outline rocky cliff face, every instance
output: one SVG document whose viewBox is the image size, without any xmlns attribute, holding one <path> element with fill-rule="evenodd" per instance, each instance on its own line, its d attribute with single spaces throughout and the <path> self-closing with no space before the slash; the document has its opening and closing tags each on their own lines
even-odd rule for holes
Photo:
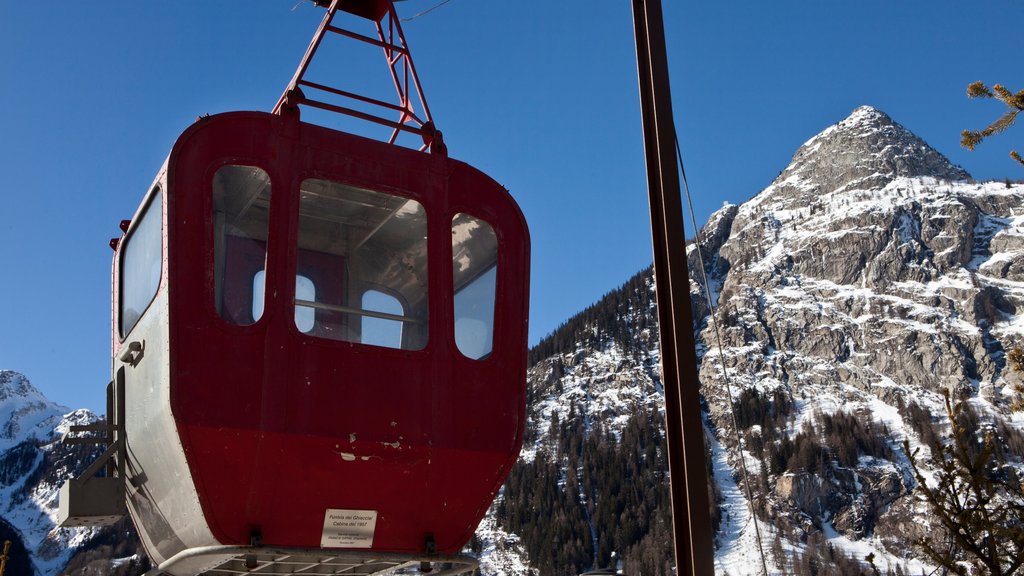
<svg viewBox="0 0 1024 576">
<path fill-rule="evenodd" d="M 878 190 L 897 178 L 934 178 L 947 181 L 961 181 L 971 179 L 965 170 L 950 164 L 948 160 L 922 140 L 882 112 L 869 106 L 862 106 L 852 112 L 850 116 L 813 137 L 796 151 L 790 163 L 769 188 L 757 196 L 763 200 L 777 192 L 799 203 L 809 204 L 815 193 L 840 193 L 847 190 Z"/>
<path fill-rule="evenodd" d="M 5 370 L 0 370 L 0 453 L 28 440 L 42 440 L 50 437 L 67 409 L 48 400 L 21 374 Z"/>
<path fill-rule="evenodd" d="M 707 317 L 699 338 L 707 346 L 700 370 L 702 387 L 719 440 L 729 448 L 728 461 L 734 467 L 742 452 L 757 479 L 771 532 L 800 543 L 819 532 L 854 549 L 876 551 L 891 570 L 910 547 L 908 536 L 921 533 L 923 509 L 911 496 L 915 485 L 901 444 L 905 439 L 918 448 L 921 440 L 911 421 L 913 406 L 926 406 L 935 416 L 942 413 L 941 394 L 947 389 L 994 420 L 1013 420 L 1007 411 L 1013 384 L 1023 376 L 1009 372 L 1006 352 L 1024 336 L 1024 276 L 1024 186 L 1002 182 L 978 183 L 881 112 L 865 107 L 809 140 L 771 185 L 748 203 L 726 213 L 732 223 L 727 239 L 706 241 L 720 281 L 716 319 L 723 335 L 720 343 Z M 819 469 L 772 464 L 773 446 L 799 439 L 802 432 L 827 437 L 831 415 L 850 414 L 864 427 L 859 434 L 884 441 L 877 450 L 845 463 L 832 460 Z M 773 397 L 792 399 L 780 430 L 770 434 L 756 421 L 740 422 L 738 448 L 729 406 L 750 389 L 764 402 Z"/>
<path fill-rule="evenodd" d="M 882 112 L 864 106 L 801 146 L 788 166 L 771 185 L 741 206 L 727 206 L 712 216 L 689 254 L 703 396 L 707 406 L 711 461 L 719 503 L 717 569 L 728 574 L 760 574 L 761 568 L 739 465 L 745 459 L 771 571 L 792 574 L 807 555 L 833 554 L 834 573 L 859 573 L 858 563 L 871 551 L 883 573 L 916 572 L 927 566 L 910 548 L 911 539 L 930 530 L 930 518 L 914 496 L 916 485 L 902 444 L 905 439 L 928 460 L 923 431 L 941 423 L 943 391 L 950 390 L 990 420 L 1021 427 L 1020 418 L 1007 413 L 1013 386 L 1023 378 L 1007 369 L 1006 351 L 1024 339 L 1024 184 L 979 183 Z M 660 405 L 656 328 L 649 294 L 638 280 L 595 305 L 595 310 L 614 310 L 614 322 L 589 309 L 569 334 L 555 333 L 560 350 L 531 371 L 533 448 L 552 442 L 547 423 L 581 417 L 588 427 L 604 425 L 613 430 L 631 414 Z M 523 458 L 552 457 L 569 470 L 572 457 L 528 448 Z M 629 565 L 629 548 L 619 545 L 617 567 Z M 716 331 L 707 301 L 708 294 L 715 307 Z M 708 287 L 702 285 L 701 266 L 708 272 Z M 595 551 L 595 567 L 608 565 Z M 594 551 L 603 536 L 596 527 Z"/>
<path fill-rule="evenodd" d="M 801 146 L 789 167 L 766 189 L 736 210 L 728 237 L 703 248 L 715 259 L 720 285 L 716 315 L 722 336 L 720 346 L 707 317 L 699 338 L 707 347 L 701 369 L 702 388 L 718 438 L 731 449 L 727 460 L 734 466 L 739 458 L 729 401 L 745 390 L 791 398 L 793 408 L 783 433 L 771 438 L 772 443 L 796 436 L 809 425 L 815 434 L 824 435 L 822 416 L 843 411 L 879 432 L 888 446 L 878 454 L 863 455 L 852 466 L 832 465 L 815 473 L 800 469 L 771 470 L 761 446 L 770 436 L 753 424 L 740 431 L 742 452 L 767 491 L 762 496 L 774 529 L 800 542 L 816 531 L 874 547 L 891 567 L 901 559 L 896 549 L 907 544 L 906 535 L 920 532 L 923 510 L 911 497 L 915 486 L 901 443 L 921 444 L 911 422 L 912 405 L 928 407 L 933 415 L 942 414 L 941 393 L 948 389 L 994 420 L 1014 420 L 1006 410 L 1021 375 L 1009 372 L 1005 354 L 1024 337 L 1024 275 L 1024 186 L 1005 183 L 977 183 L 880 111 L 864 107 Z"/>
<path fill-rule="evenodd" d="M 28 555 L 17 559 L 40 575 L 54 573 L 64 566 L 75 547 L 92 537 L 92 532 L 87 530 L 61 531 L 55 528 L 59 489 L 64 480 L 87 464 L 94 450 L 61 445 L 59 439 L 69 426 L 94 422 L 98 419 L 86 410 L 71 411 L 46 399 L 23 375 L 5 370 L 0 372 L 0 465 L 0 521 L 7 527 L 5 539 L 11 539 L 17 552 Z"/>
<path fill-rule="evenodd" d="M 962 172 L 877 110 L 861 107 L 849 118 L 809 141 L 797 153 L 793 162 L 772 185 L 736 211 L 728 238 L 711 249 L 724 273 L 718 304 L 719 321 L 724 325 L 724 358 L 747 380 L 759 375 L 796 387 L 845 383 L 876 395 L 871 388 L 891 384 L 910 388 L 892 388 L 884 394 L 889 401 L 912 389 L 934 392 L 951 387 L 966 395 L 980 394 L 1000 404 L 1013 377 L 1006 373 L 1005 349 L 1021 332 L 1017 315 L 1024 305 L 1024 216 L 1021 212 L 1024 187 L 999 183 L 971 183 Z M 715 362 L 705 365 L 705 381 L 711 383 Z M 856 162 L 837 150 L 859 150 Z M 701 340 L 716 345 L 707 331 Z"/>
</svg>

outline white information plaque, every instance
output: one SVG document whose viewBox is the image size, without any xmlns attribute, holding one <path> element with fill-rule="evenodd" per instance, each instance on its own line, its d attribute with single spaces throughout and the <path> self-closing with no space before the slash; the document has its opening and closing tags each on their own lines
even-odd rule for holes
<svg viewBox="0 0 1024 576">
<path fill-rule="evenodd" d="M 377 511 L 332 509 L 326 510 L 321 542 L 321 548 L 370 548 L 372 545 L 377 517 Z"/>
</svg>

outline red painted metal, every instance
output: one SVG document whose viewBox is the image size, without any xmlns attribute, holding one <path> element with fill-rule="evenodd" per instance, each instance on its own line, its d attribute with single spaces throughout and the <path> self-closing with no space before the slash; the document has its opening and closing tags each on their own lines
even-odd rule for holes
<svg viewBox="0 0 1024 576">
<path fill-rule="evenodd" d="M 235 112 L 201 118 L 180 136 L 135 220 L 159 210 L 163 225 L 162 265 L 155 296 L 128 334 L 120 334 L 121 267 L 138 223 L 121 223 L 127 237 L 115 240 L 112 334 L 113 367 L 126 391 L 128 507 L 150 556 L 159 565 L 192 552 L 253 545 L 307 550 L 325 546 L 325 515 L 330 510 L 375 511 L 372 552 L 453 556 L 467 543 L 518 456 L 524 432 L 530 236 L 521 212 L 506 190 L 482 172 L 448 157 L 439 131 L 435 129 L 391 0 L 333 0 L 299 67 L 273 113 Z M 297 306 L 310 310 L 296 287 L 297 277 L 308 279 L 323 296 L 316 303 L 346 309 L 361 305 L 343 300 L 377 285 L 350 279 L 345 251 L 321 252 L 300 245 L 300 200 L 318 193 L 300 188 L 306 180 L 327 181 L 398 198 L 399 205 L 374 231 L 415 201 L 426 215 L 426 344 L 410 351 L 317 336 L 322 325 L 303 334 L 297 326 Z M 453 220 L 464 223 L 466 214 L 491 227 L 497 242 L 492 351 L 480 360 L 467 357 L 456 342 Z M 309 65 L 327 32 L 382 48 L 398 95 L 397 105 L 306 80 Z M 223 205 L 215 223 L 214 178 L 224 166 L 259 167 L 271 183 L 265 236 L 227 232 Z M 387 143 L 300 122 L 299 105 L 326 109 L 384 125 L 393 130 Z M 376 25 L 377 39 L 340 29 L 332 23 L 339 9 L 367 18 Z M 398 114 L 398 120 L 305 96 L 304 89 Z M 394 145 L 399 133 L 417 133 L 424 143 L 420 150 Z M 254 313 L 254 278 L 262 271 L 263 312 Z M 169 573 L 182 576 L 210 569 L 199 560 Z M 121 353 L 124 348 L 147 350 L 128 366 Z M 242 204 L 267 201 L 261 191 Z M 419 250 L 422 232 L 410 236 Z"/>
<path fill-rule="evenodd" d="M 422 137 L 421 151 L 429 149 L 436 153 L 445 153 L 442 135 L 435 127 L 397 14 L 390 0 L 332 0 L 325 15 L 288 87 L 275 106 L 274 114 L 298 114 L 298 106 L 307 106 L 354 117 L 393 129 L 387 142 L 395 143 L 400 133 L 407 132 Z M 397 104 L 340 89 L 305 79 L 310 65 L 328 32 L 359 42 L 382 48 L 397 95 Z M 333 25 L 339 10 L 357 15 L 372 21 L 376 27 L 377 39 Z M 398 113 L 398 120 L 392 120 L 345 105 L 307 96 L 305 88 L 328 96 L 341 97 L 343 102 L 352 101 Z"/>
<path fill-rule="evenodd" d="M 178 436 L 160 441 L 181 444 L 204 516 L 181 521 L 206 523 L 219 545 L 246 545 L 255 530 L 267 546 L 319 547 L 326 509 L 377 510 L 373 550 L 424 554 L 429 536 L 440 554 L 455 554 L 468 541 L 518 455 L 524 432 L 529 240 L 523 216 L 503 186 L 463 162 L 303 123 L 294 117 L 253 112 L 235 112 L 200 119 L 179 138 L 168 159 L 164 194 L 166 271 L 161 289 L 167 296 L 169 400 Z M 299 332 L 295 325 L 296 245 L 299 185 L 306 178 L 327 179 L 412 199 L 424 206 L 428 219 L 429 341 L 423 350 L 400 350 L 320 338 Z M 212 175 L 225 164 L 257 166 L 270 175 L 272 190 L 266 264 L 266 303 L 262 318 L 250 325 L 234 325 L 214 308 Z M 457 350 L 453 322 L 452 218 L 464 212 L 490 223 L 499 241 L 493 353 L 481 360 L 468 359 Z M 114 333 L 114 356 L 126 344 Z M 166 526 L 140 526 L 140 530 L 168 531 Z M 234 306 L 244 312 L 249 303 L 243 299 Z M 244 286 L 224 289 L 246 293 Z"/>
<path fill-rule="evenodd" d="M 387 0 L 345 0 L 340 7 L 341 10 L 374 21 L 379 21 L 386 13 L 391 3 Z M 333 0 L 314 0 L 315 4 L 322 7 L 327 8 L 331 6 Z"/>
</svg>

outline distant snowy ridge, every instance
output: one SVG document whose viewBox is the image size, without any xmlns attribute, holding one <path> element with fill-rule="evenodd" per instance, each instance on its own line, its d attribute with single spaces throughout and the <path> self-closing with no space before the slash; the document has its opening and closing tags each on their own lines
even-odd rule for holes
<svg viewBox="0 0 1024 576">
<path fill-rule="evenodd" d="M 100 419 L 86 409 L 71 411 L 45 398 L 21 373 L 0 370 L 0 416 L 3 427 L 0 437 L 0 518 L 13 527 L 21 544 L 31 553 L 31 564 L 40 576 L 58 573 L 77 549 L 97 534 L 95 529 L 60 529 L 56 527 L 59 489 L 62 484 L 85 468 L 96 456 L 96 448 L 89 446 L 65 446 L 59 440 L 72 426 L 95 423 Z"/>
<path fill-rule="evenodd" d="M 29 439 L 44 441 L 52 437 L 62 416 L 69 411 L 66 407 L 52 402 L 45 398 L 22 374 L 7 370 L 0 370 L 0 453 L 7 450 L 20 443 Z"/>
</svg>

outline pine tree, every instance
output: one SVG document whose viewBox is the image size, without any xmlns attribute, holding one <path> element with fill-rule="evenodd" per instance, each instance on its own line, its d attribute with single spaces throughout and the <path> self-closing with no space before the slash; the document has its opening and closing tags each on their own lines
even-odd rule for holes
<svg viewBox="0 0 1024 576">
<path fill-rule="evenodd" d="M 970 150 L 974 150 L 975 146 L 983 141 L 986 137 L 1000 133 L 1012 126 L 1018 114 L 1024 110 L 1024 90 L 1014 93 L 1000 84 L 995 84 L 991 89 L 980 81 L 968 85 L 967 94 L 969 98 L 994 98 L 1004 103 L 1009 110 L 981 131 L 964 130 L 961 134 L 961 145 Z M 1024 167 L 1024 159 L 1016 150 L 1010 152 L 1010 156 Z"/>
<path fill-rule="evenodd" d="M 906 440 L 904 446 L 918 483 L 918 491 L 940 523 L 943 534 L 921 539 L 917 544 L 929 559 L 955 574 L 963 575 L 982 573 L 998 576 L 1007 576 L 1024 572 L 1024 490 L 1020 473 L 1012 466 L 1008 466 L 992 429 L 984 432 L 973 414 L 961 404 L 954 405 L 947 392 L 945 400 L 947 415 L 951 428 L 951 441 L 933 450 L 933 459 L 937 467 L 934 486 L 929 486 L 920 468 L 916 450 L 912 452 Z"/>
</svg>

